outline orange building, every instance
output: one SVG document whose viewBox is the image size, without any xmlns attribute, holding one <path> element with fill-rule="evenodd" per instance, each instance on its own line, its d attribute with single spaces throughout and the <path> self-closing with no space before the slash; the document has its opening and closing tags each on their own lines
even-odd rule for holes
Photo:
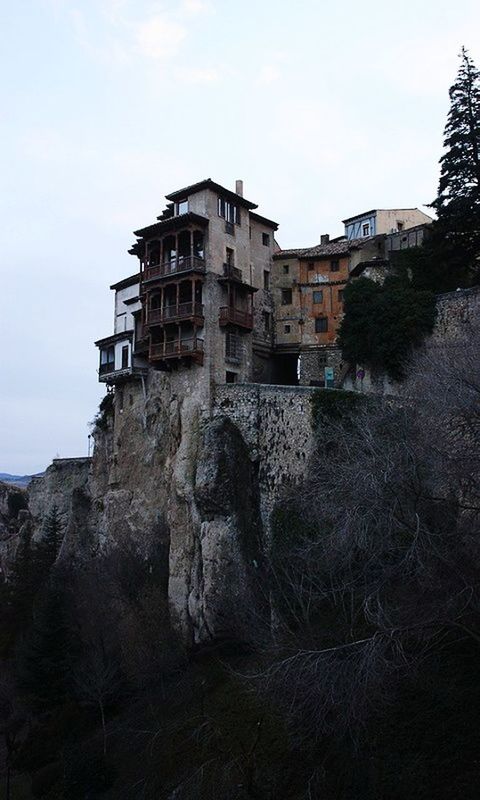
<svg viewBox="0 0 480 800">
<path fill-rule="evenodd" d="M 296 360 L 300 384 L 323 383 L 325 376 L 325 368 L 332 368 L 337 380 L 342 368 L 340 352 L 336 342 L 343 311 L 343 291 L 352 272 L 360 263 L 384 259 L 385 236 L 366 237 L 348 241 L 344 236 L 331 241 L 326 235 L 321 237 L 321 243 L 315 247 L 281 251 L 274 255 L 274 272 L 273 285 L 275 310 L 275 351 L 288 360 Z M 290 374 L 293 368 L 290 364 Z"/>
</svg>

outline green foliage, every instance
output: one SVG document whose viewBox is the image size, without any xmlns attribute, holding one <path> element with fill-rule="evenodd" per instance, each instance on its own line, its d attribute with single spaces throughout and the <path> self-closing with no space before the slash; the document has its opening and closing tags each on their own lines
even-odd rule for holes
<svg viewBox="0 0 480 800">
<path fill-rule="evenodd" d="M 431 291 L 416 291 L 405 276 L 388 277 L 382 286 L 367 278 L 361 278 L 347 285 L 344 292 L 344 306 L 345 314 L 339 331 L 339 342 L 342 349 L 343 358 L 353 364 L 365 364 L 376 370 L 384 371 L 394 380 L 402 380 L 405 374 L 405 367 L 413 348 L 421 343 L 425 335 L 431 332 L 435 321 L 435 297 Z"/>
<path fill-rule="evenodd" d="M 114 402 L 113 404 L 114 397 L 113 393 L 108 393 L 103 398 L 100 403 L 98 411 L 91 425 L 94 431 L 96 430 L 104 432 L 108 431 L 109 421 L 114 412 Z"/>
<path fill-rule="evenodd" d="M 18 687 L 21 695 L 31 708 L 39 712 L 47 711 L 62 704 L 67 696 L 69 677 L 69 631 L 63 592 L 56 586 L 51 583 L 37 602 L 32 624 L 24 639 L 18 647 L 16 663 L 17 669 Z"/>
<path fill-rule="evenodd" d="M 35 545 L 35 554 L 36 568 L 39 573 L 40 582 L 46 578 L 56 561 L 59 551 L 63 536 L 63 525 L 58 508 L 55 504 L 44 520 L 41 540 Z"/>
<path fill-rule="evenodd" d="M 351 414 L 361 404 L 365 404 L 365 398 L 357 393 L 343 390 L 327 389 L 320 389 L 313 394 L 311 401 L 313 420 L 315 427 L 323 417 L 339 420 Z"/>
<path fill-rule="evenodd" d="M 460 55 L 461 63 L 456 80 L 449 91 L 451 104 L 446 127 L 444 142 L 445 152 L 440 161 L 441 171 L 437 197 L 432 204 L 437 213 L 438 219 L 433 226 L 430 248 L 432 271 L 437 275 L 439 286 L 437 290 L 445 291 L 480 282 L 480 272 L 478 260 L 480 253 L 480 73 L 463 47 Z"/>
</svg>

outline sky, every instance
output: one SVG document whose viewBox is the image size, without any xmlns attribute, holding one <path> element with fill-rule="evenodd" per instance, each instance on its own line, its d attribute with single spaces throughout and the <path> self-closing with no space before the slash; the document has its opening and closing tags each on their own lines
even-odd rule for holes
<svg viewBox="0 0 480 800">
<path fill-rule="evenodd" d="M 207 177 L 233 189 L 236 178 L 244 179 L 246 197 L 259 205 L 259 213 L 279 222 L 278 241 L 283 248 L 317 244 L 322 233 L 342 234 L 342 219 L 371 208 L 426 206 L 436 195 L 443 131 L 449 106 L 448 89 L 457 74 L 459 49 L 464 44 L 479 65 L 480 5 L 477 0 L 405 0 L 401 5 L 378 0 L 341 2 L 265 0 L 164 0 L 16 0 L 0 0 L 0 208 L 3 231 L 0 267 L 0 472 L 27 474 L 43 470 L 55 458 L 87 455 L 89 426 L 105 389 L 97 380 L 98 354 L 92 342 L 113 332 L 113 296 L 109 285 L 135 272 L 138 264 L 126 251 L 134 240 L 132 231 L 153 222 L 164 206 L 164 194 Z"/>
</svg>

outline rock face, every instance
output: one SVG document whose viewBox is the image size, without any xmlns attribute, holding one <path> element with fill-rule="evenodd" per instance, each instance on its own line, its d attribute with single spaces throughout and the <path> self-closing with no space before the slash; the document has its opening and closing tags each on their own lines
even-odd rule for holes
<svg viewBox="0 0 480 800">
<path fill-rule="evenodd" d="M 25 490 L 12 485 L 0 482 L 0 572 L 8 573 L 9 566 L 14 556 L 22 531 L 26 525 L 30 525 L 30 516 L 27 509 L 28 503 L 27 495 Z"/>
<path fill-rule="evenodd" d="M 71 562 L 87 560 L 114 549 L 135 549 L 146 559 L 154 557 L 165 564 L 165 583 L 172 620 L 187 645 L 219 638 L 244 637 L 268 617 L 268 599 L 263 596 L 262 584 L 269 546 L 268 523 L 272 503 L 285 482 L 296 480 L 305 468 L 311 435 L 310 400 L 312 390 L 280 387 L 232 387 L 221 391 L 217 402 L 209 383 L 186 371 L 167 374 L 150 370 L 146 387 L 134 382 L 117 387 L 110 413 L 104 416 L 95 433 L 95 447 L 93 459 L 56 460 L 42 478 L 34 479 L 28 492 L 35 538 L 40 537 L 43 519 L 56 504 L 66 529 L 60 557 Z"/>
</svg>

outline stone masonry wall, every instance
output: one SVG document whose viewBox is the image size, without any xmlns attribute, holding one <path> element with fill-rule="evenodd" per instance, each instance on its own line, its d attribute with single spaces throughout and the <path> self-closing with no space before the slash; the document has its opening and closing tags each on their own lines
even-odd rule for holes
<svg viewBox="0 0 480 800">
<path fill-rule="evenodd" d="M 226 416 L 237 425 L 248 446 L 251 460 L 257 464 L 261 514 L 264 527 L 268 533 L 270 514 L 282 488 L 292 486 L 303 476 L 313 444 L 311 399 L 317 389 L 310 387 L 296 387 L 249 384 L 234 384 L 216 387 L 213 405 L 213 417 Z"/>
</svg>

